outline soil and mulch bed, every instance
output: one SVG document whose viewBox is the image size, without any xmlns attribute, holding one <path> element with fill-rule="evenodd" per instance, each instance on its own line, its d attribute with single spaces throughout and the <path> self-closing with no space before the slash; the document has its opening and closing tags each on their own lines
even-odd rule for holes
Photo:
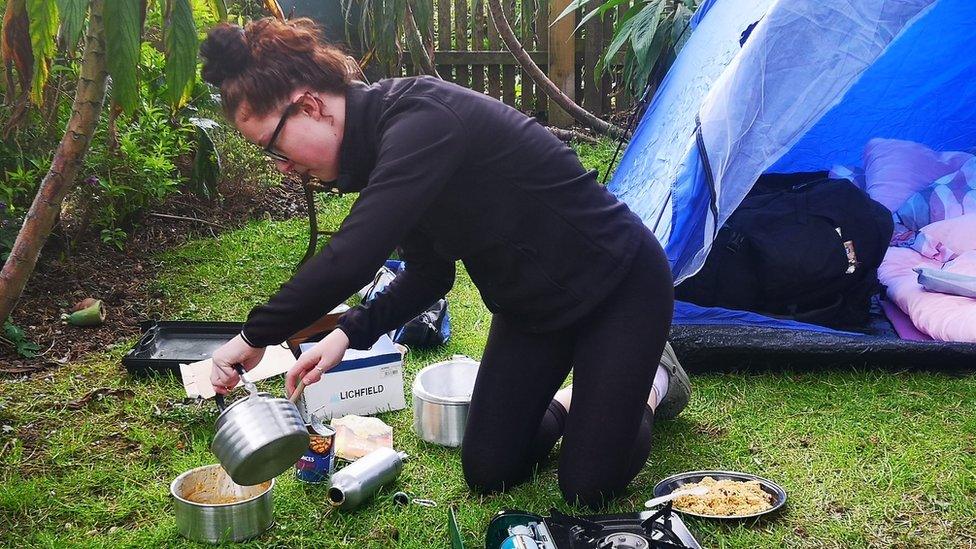
<svg viewBox="0 0 976 549">
<path fill-rule="evenodd" d="M 250 220 L 267 218 L 279 220 L 308 215 L 301 185 L 297 180 L 285 179 L 281 185 L 267 186 L 220 184 L 220 200 L 211 201 L 187 194 L 176 194 L 135 221 L 124 250 L 102 243 L 96 238 L 66 246 L 64 240 L 56 235 L 51 236 L 12 316 L 13 321 L 25 331 L 28 339 L 42 347 L 37 356 L 29 359 L 18 356 L 10 346 L 0 346 L 0 374 L 27 374 L 76 360 L 88 354 L 104 351 L 120 341 L 140 333 L 139 323 L 158 316 L 162 304 L 159 295 L 154 295 L 150 283 L 155 277 L 159 265 L 151 258 L 158 252 L 196 238 L 210 236 L 239 227 Z M 60 318 L 77 303 L 87 297 L 101 299 L 108 313 L 104 324 L 95 328 L 78 328 L 64 323 Z"/>
</svg>

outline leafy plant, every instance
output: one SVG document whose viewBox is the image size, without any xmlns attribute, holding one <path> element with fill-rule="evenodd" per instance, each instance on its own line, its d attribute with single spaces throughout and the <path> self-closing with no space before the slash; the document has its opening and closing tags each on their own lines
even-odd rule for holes
<svg viewBox="0 0 976 549">
<path fill-rule="evenodd" d="M 116 132 L 112 136 L 106 120 L 99 124 L 94 141 L 85 162 L 85 173 L 94 175 L 94 184 L 81 189 L 93 203 L 93 229 L 115 229 L 126 223 L 133 214 L 158 203 L 168 195 L 176 191 L 184 180 L 178 164 L 192 154 L 194 130 L 189 121 L 171 117 L 169 103 L 172 94 L 165 86 L 163 54 L 146 42 L 141 47 L 141 61 L 139 67 L 142 77 L 138 93 L 139 105 L 132 117 L 122 112 L 116 122 Z"/>
<path fill-rule="evenodd" d="M 110 229 L 102 229 L 100 233 L 100 238 L 103 243 L 111 245 L 123 251 L 127 236 L 127 233 L 123 230 L 118 228 Z"/>
<path fill-rule="evenodd" d="M 13 347 L 19 356 L 26 358 L 33 358 L 41 348 L 38 344 L 29 341 L 23 329 L 12 322 L 8 319 L 5 320 L 3 328 L 4 335 L 0 339 L 5 343 Z"/>
<path fill-rule="evenodd" d="M 73 83 L 74 96 L 67 124 L 25 219 L 0 277 L 0 320 L 8 317 L 35 267 L 41 249 L 55 223 L 65 198 L 73 188 L 101 118 L 108 76 L 111 80 L 112 119 L 119 111 L 129 117 L 129 123 L 149 118 L 149 131 L 159 130 L 158 118 L 144 112 L 135 117 L 140 105 L 140 62 L 148 0 L 9 0 L 4 9 L 0 51 L 6 70 L 5 98 L 16 98 L 6 130 L 21 126 L 28 101 L 43 108 L 50 93 L 57 99 L 58 89 L 48 85 L 55 55 L 63 55 L 68 63 L 77 64 L 78 76 Z M 208 20 L 226 18 L 225 0 L 160 0 L 154 4 L 162 13 L 163 80 L 151 85 L 165 91 L 171 113 L 187 104 L 196 86 L 197 34 L 194 7 L 208 14 Z M 160 156 L 161 148 L 142 150 L 137 162 L 143 174 L 153 176 L 168 168 L 173 160 Z M 133 153 L 138 146 L 138 136 L 119 134 L 119 150 Z M 72 59 L 74 37 L 83 32 L 85 36 L 83 54 L 78 61 Z M 167 185 L 154 179 L 143 196 L 157 196 Z M 117 200 L 122 184 L 107 190 L 106 195 Z M 115 205 L 127 207 L 127 201 L 121 199 Z M 112 177 L 107 177 L 108 184 L 117 185 Z"/>
<path fill-rule="evenodd" d="M 219 123 L 212 119 L 192 117 L 189 121 L 194 127 L 196 131 L 196 151 L 194 155 L 193 164 L 189 182 L 191 190 L 198 195 L 207 198 L 211 198 L 217 195 L 217 185 L 221 170 L 221 160 L 215 142 L 211 133 L 219 128 Z"/>
<path fill-rule="evenodd" d="M 15 168 L 6 172 L 4 177 L 0 184 L 0 200 L 14 212 L 25 206 L 25 198 L 30 196 L 36 188 L 36 184 L 41 171 L 34 165 L 32 160 L 28 158 L 21 161 Z"/>
<path fill-rule="evenodd" d="M 655 68 L 663 64 L 669 64 L 688 38 L 688 23 L 701 0 L 637 0 L 634 5 L 616 20 L 613 37 L 598 65 L 595 78 L 600 79 L 619 52 L 624 51 L 623 79 L 629 90 L 639 97 Z M 605 0 L 585 14 L 574 31 L 578 32 L 592 17 L 605 17 L 607 13 L 614 13 L 617 7 L 625 4 L 625 0 Z M 573 0 L 556 19 L 557 21 L 590 4 L 592 0 Z"/>
<path fill-rule="evenodd" d="M 19 221 L 12 213 L 8 204 L 4 202 L 0 202 L 0 259 L 6 260 L 12 248 L 18 230 L 20 225 Z"/>
<path fill-rule="evenodd" d="M 272 185 L 280 183 L 283 177 L 268 157 L 262 154 L 260 149 L 247 141 L 231 126 L 225 123 L 213 121 L 215 125 L 208 125 L 207 135 L 211 138 L 220 161 L 220 179 L 233 185 Z"/>
<path fill-rule="evenodd" d="M 340 0 L 347 34 L 347 41 L 351 43 L 362 42 L 366 53 L 362 62 L 364 66 L 374 60 L 389 68 L 398 66 L 403 50 L 402 37 L 411 42 L 409 52 L 415 66 L 428 66 L 433 49 L 432 39 L 433 33 L 433 3 L 422 0 Z"/>
</svg>

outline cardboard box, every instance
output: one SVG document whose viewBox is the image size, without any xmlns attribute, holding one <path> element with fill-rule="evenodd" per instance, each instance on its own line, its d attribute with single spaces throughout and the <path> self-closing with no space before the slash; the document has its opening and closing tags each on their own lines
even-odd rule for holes
<svg viewBox="0 0 976 549">
<path fill-rule="evenodd" d="M 189 364 L 181 364 L 180 369 L 184 387 L 189 398 L 211 398 L 216 394 L 210 382 L 212 366 L 212 359 L 207 359 Z M 251 381 L 257 383 L 265 379 L 285 373 L 295 364 L 296 360 L 291 350 L 281 346 L 266 347 L 265 355 L 255 368 L 249 371 L 246 376 Z M 241 386 L 243 382 L 238 382 L 234 389 Z"/>
<path fill-rule="evenodd" d="M 350 414 L 365 415 L 406 408 L 403 375 L 403 358 L 387 335 L 382 335 L 369 350 L 347 350 L 342 361 L 332 369 L 325 373 L 320 381 L 306 388 L 298 406 L 304 418 L 309 421 L 312 415 L 322 419 L 329 419 Z M 299 345 L 300 353 L 311 347 L 315 342 L 306 342 Z"/>
</svg>

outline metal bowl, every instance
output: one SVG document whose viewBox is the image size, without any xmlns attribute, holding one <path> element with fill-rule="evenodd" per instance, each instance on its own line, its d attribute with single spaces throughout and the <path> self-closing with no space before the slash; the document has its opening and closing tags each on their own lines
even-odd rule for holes
<svg viewBox="0 0 976 549">
<path fill-rule="evenodd" d="M 177 527 L 180 534 L 191 540 L 214 543 L 230 541 L 243 541 L 257 536 L 269 529 L 274 524 L 272 492 L 275 483 L 273 479 L 258 485 L 244 486 L 235 484 L 218 463 L 195 468 L 180 474 L 170 485 L 170 491 L 174 501 Z"/>
<path fill-rule="evenodd" d="M 443 446 L 456 447 L 461 445 L 471 397 L 478 371 L 479 363 L 467 357 L 455 356 L 450 360 L 429 365 L 420 371 L 415 378 L 412 389 L 413 396 L 414 430 L 422 440 Z"/>
<path fill-rule="evenodd" d="M 772 497 L 772 507 L 762 512 L 745 515 L 722 516 L 718 515 L 705 515 L 681 510 L 675 507 L 674 511 L 687 515 L 705 518 L 718 519 L 731 519 L 735 520 L 758 517 L 779 511 L 787 502 L 787 494 L 781 486 L 765 478 L 746 473 L 731 471 L 711 470 L 713 471 L 694 471 L 681 473 L 668 477 L 656 484 L 653 490 L 653 497 L 659 497 L 669 494 L 687 484 L 700 482 L 704 477 L 709 476 L 717 480 L 750 481 L 758 481 L 761 489 Z"/>
</svg>

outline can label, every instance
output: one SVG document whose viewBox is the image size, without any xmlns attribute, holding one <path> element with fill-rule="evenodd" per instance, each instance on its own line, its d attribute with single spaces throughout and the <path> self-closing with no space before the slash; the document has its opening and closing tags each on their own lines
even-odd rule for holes
<svg viewBox="0 0 976 549">
<path fill-rule="evenodd" d="M 334 443 L 335 431 L 330 427 L 322 425 L 318 431 L 308 426 L 310 437 L 309 447 L 296 463 L 296 478 L 301 481 L 311 483 L 326 483 L 330 482 L 334 467 Z"/>
</svg>

